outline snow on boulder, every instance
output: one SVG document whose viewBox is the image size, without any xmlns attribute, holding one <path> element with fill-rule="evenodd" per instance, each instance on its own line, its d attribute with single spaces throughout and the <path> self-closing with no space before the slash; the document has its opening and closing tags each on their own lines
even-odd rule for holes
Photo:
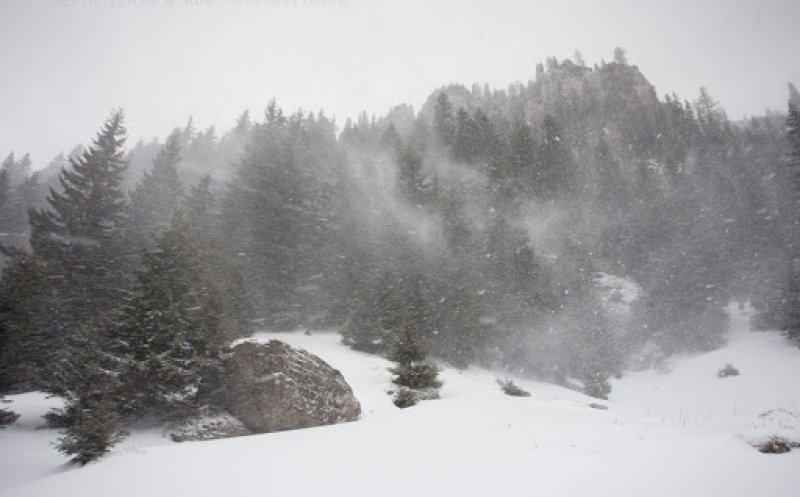
<svg viewBox="0 0 800 497">
<path fill-rule="evenodd" d="M 169 434 L 170 439 L 176 442 L 213 440 L 250 435 L 251 433 L 242 422 L 226 413 L 222 413 L 211 416 L 208 416 L 189 420 L 180 425 Z"/>
<path fill-rule="evenodd" d="M 244 342 L 232 348 L 230 358 L 226 361 L 225 398 L 226 409 L 251 431 L 261 433 L 304 428 L 357 420 L 361 412 L 360 405 L 341 373 L 316 356 L 304 350 L 294 348 L 279 340 L 271 340 L 266 343 Z"/>
</svg>

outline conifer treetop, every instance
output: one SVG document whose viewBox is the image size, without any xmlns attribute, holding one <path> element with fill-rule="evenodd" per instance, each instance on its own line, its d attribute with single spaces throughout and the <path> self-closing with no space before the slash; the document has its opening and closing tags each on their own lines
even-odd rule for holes
<svg viewBox="0 0 800 497">
<path fill-rule="evenodd" d="M 62 194 L 51 188 L 47 200 L 50 208 L 42 211 L 31 211 L 31 222 L 34 237 L 47 233 L 73 237 L 84 237 L 95 240 L 105 238 L 121 221 L 124 204 L 124 196 L 119 187 L 127 164 L 123 159 L 126 128 L 123 124 L 124 116 L 122 110 L 114 110 L 94 140 L 92 146 L 84 150 L 80 156 L 69 159 L 70 166 L 59 171 L 59 179 L 63 192 Z"/>
</svg>

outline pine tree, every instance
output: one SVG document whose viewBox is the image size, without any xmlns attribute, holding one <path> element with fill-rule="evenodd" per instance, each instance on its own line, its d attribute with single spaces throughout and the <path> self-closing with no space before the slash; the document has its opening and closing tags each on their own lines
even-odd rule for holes
<svg viewBox="0 0 800 497">
<path fill-rule="evenodd" d="M 196 130 L 193 123 L 193 116 L 190 116 L 187 121 L 186 125 L 184 127 L 181 131 L 181 148 L 184 149 L 188 148 L 194 139 L 196 134 Z"/>
<path fill-rule="evenodd" d="M 488 340 L 487 328 L 480 319 L 487 310 L 478 286 L 479 278 L 467 263 L 459 260 L 444 264 L 442 270 L 428 286 L 432 287 L 426 294 L 429 310 L 429 326 L 433 331 L 430 335 L 430 342 L 437 356 L 449 362 L 456 367 L 465 369 L 483 356 Z"/>
<path fill-rule="evenodd" d="M 182 196 L 182 186 L 178 176 L 177 165 L 180 161 L 182 133 L 181 129 L 175 129 L 169 136 L 166 142 L 153 160 L 152 170 L 145 172 L 143 177 L 130 195 L 129 222 L 133 234 L 132 239 L 139 248 L 151 248 L 155 240 L 169 225 L 173 213 L 178 206 Z"/>
<path fill-rule="evenodd" d="M 84 465 L 99 458 L 124 438 L 126 434 L 122 428 L 122 418 L 117 412 L 115 403 L 107 396 L 75 404 L 71 407 L 72 415 L 72 422 L 55 444 L 58 451 L 72 457 L 72 461 Z"/>
<path fill-rule="evenodd" d="M 287 119 L 275 108 L 268 111 L 267 121 L 254 132 L 253 144 L 245 155 L 222 203 L 222 221 L 225 238 L 237 246 L 237 265 L 256 299 L 256 312 L 268 325 L 284 327 L 327 325 L 331 288 L 335 286 L 335 277 L 340 261 L 335 249 L 340 241 L 338 200 L 335 194 L 339 161 L 333 123 L 322 116 L 318 118 L 298 112 Z"/>
<path fill-rule="evenodd" d="M 491 192 L 495 192 L 501 179 L 503 172 L 503 164 L 505 160 L 503 144 L 498 136 L 494 123 L 490 120 L 488 115 L 482 109 L 478 109 L 474 112 L 473 119 L 476 128 L 478 160 L 483 161 L 485 167 L 485 171 L 490 181 L 489 186 Z"/>
<path fill-rule="evenodd" d="M 356 350 L 374 353 L 384 350 L 388 339 L 388 333 L 383 329 L 379 318 L 366 291 L 362 291 L 351 303 L 351 312 L 348 319 L 341 327 L 342 343 Z"/>
<path fill-rule="evenodd" d="M 158 241 L 155 251 L 144 252 L 141 266 L 136 273 L 136 282 L 121 308 L 112 328 L 113 349 L 118 357 L 120 408 L 124 413 L 135 417 L 165 420 L 187 417 L 202 407 L 202 401 L 214 392 L 207 392 L 206 387 L 214 383 L 220 373 L 222 349 L 226 335 L 218 292 L 206 279 L 190 234 L 189 228 L 180 211 L 176 211 L 170 227 Z"/>
<path fill-rule="evenodd" d="M 483 151 L 481 141 L 480 130 L 477 124 L 465 109 L 462 108 L 457 111 L 452 151 L 453 158 L 457 161 L 471 163 L 479 159 Z"/>
<path fill-rule="evenodd" d="M 540 198 L 546 198 L 548 186 L 545 182 L 541 166 L 537 161 L 536 143 L 533 138 L 530 126 L 522 120 L 517 120 L 513 125 L 509 139 L 508 167 L 507 165 L 506 181 L 508 185 L 506 189 L 514 193 L 528 196 L 534 193 Z"/>
<path fill-rule="evenodd" d="M 14 191 L 13 204 L 11 212 L 12 220 L 12 226 L 16 234 L 23 234 L 27 235 L 30 231 L 29 214 L 30 209 L 39 207 L 44 204 L 44 193 L 40 184 L 40 174 L 37 170 L 24 178 L 16 187 Z"/>
<path fill-rule="evenodd" d="M 543 139 L 540 154 L 541 182 L 542 186 L 541 193 L 546 199 L 551 199 L 574 192 L 575 167 L 568 149 L 565 144 L 562 129 L 552 116 L 546 115 L 542 124 Z"/>
<path fill-rule="evenodd" d="M 0 165 L 0 170 L 2 170 L 5 177 L 5 181 L 7 185 L 10 181 L 9 174 L 10 169 L 14 166 L 15 162 L 14 158 L 14 154 L 12 151 L 3 161 Z"/>
<path fill-rule="evenodd" d="M 785 176 L 791 189 L 790 194 L 791 209 L 787 213 L 786 220 L 787 250 L 788 254 L 786 258 L 789 262 L 785 275 L 787 281 L 784 285 L 784 294 L 781 300 L 782 306 L 778 312 L 782 314 L 781 324 L 788 337 L 800 342 L 800 180 L 800 109 L 790 100 L 786 123 L 786 134 L 789 148 L 785 161 Z"/>
<path fill-rule="evenodd" d="M 225 166 L 223 159 L 220 154 L 220 141 L 218 138 L 215 127 L 211 126 L 204 131 L 195 132 L 190 142 L 185 144 L 181 147 L 183 158 L 187 168 L 199 172 L 207 174 L 217 171 Z"/>
<path fill-rule="evenodd" d="M 0 246 L 9 244 L 8 236 L 8 232 L 12 231 L 11 200 L 8 168 L 4 164 L 0 170 Z M 0 267 L 5 266 L 6 258 L 5 254 L 0 253 Z M 3 350 L 0 346 L 0 352 Z"/>
<path fill-rule="evenodd" d="M 586 395 L 600 399 L 608 399 L 608 396 L 611 392 L 611 385 L 606 374 L 602 371 L 593 367 L 592 365 L 588 365 L 585 375 L 581 377 L 581 379 L 584 385 L 584 392 Z"/>
<path fill-rule="evenodd" d="M 635 239 L 630 248 L 631 254 L 624 258 L 633 276 L 643 289 L 643 294 L 635 306 L 642 333 L 648 340 L 657 344 L 666 352 L 710 350 L 720 345 L 728 323 L 725 309 L 731 298 L 730 291 L 733 275 L 730 257 L 725 250 L 725 236 L 723 231 L 726 227 L 708 204 L 708 197 L 694 173 L 682 183 L 681 188 L 658 197 L 653 196 L 640 204 L 634 212 L 631 226 L 627 227 L 629 239 Z"/>
<path fill-rule="evenodd" d="M 190 228 L 200 262 L 208 278 L 219 291 L 221 300 L 233 334 L 230 338 L 245 336 L 252 332 L 254 315 L 254 298 L 235 259 L 230 258 L 230 253 L 236 249 L 224 240 L 222 230 L 217 198 L 212 189 L 212 178 L 205 174 L 196 185 L 191 185 L 183 203 L 183 212 L 186 212 L 186 221 Z"/>
<path fill-rule="evenodd" d="M 403 145 L 402 137 L 400 135 L 394 123 L 390 122 L 386 128 L 380 140 L 382 146 L 388 149 L 396 156 L 402 151 Z"/>
<path fill-rule="evenodd" d="M 124 197 L 119 187 L 126 165 L 122 158 L 122 147 L 125 141 L 122 111 L 116 111 L 109 118 L 93 143 L 78 159 L 70 159 L 70 169 L 62 169 L 59 178 L 63 193 L 51 189 L 48 200 L 49 210 L 31 212 L 32 236 L 33 247 L 43 250 L 50 248 L 47 243 L 55 238 L 64 245 L 92 245 L 103 242 L 117 234 L 114 230 L 118 228 L 123 217 Z"/>
<path fill-rule="evenodd" d="M 119 299 L 127 283 L 126 248 L 123 230 L 125 204 L 120 185 L 126 167 L 122 149 L 125 139 L 122 111 L 115 111 L 108 119 L 91 146 L 84 151 L 80 157 L 70 159 L 70 167 L 60 170 L 59 179 L 63 192 L 50 189 L 48 210 L 30 210 L 31 238 L 30 242 L 35 256 L 43 265 L 46 299 L 48 304 L 41 318 L 49 356 L 44 376 L 49 376 L 51 384 L 47 389 L 66 388 L 54 383 L 60 374 L 59 370 L 69 366 L 71 361 L 68 343 L 73 335 L 79 333 L 85 324 L 111 309 Z"/>
<path fill-rule="evenodd" d="M 195 231 L 204 239 L 212 239 L 212 234 L 216 228 L 217 201 L 212 190 L 212 185 L 213 181 L 210 175 L 204 175 L 197 184 L 190 186 L 189 192 L 183 202 L 183 209 L 186 213 L 187 221 L 193 226 Z"/>
<path fill-rule="evenodd" d="M 264 115 L 265 119 L 265 123 L 269 126 L 281 126 L 286 123 L 286 118 L 284 115 L 283 111 L 279 106 L 275 98 L 272 98 L 268 103 Z"/>
<path fill-rule="evenodd" d="M 7 230 L 9 225 L 7 213 L 10 194 L 10 187 L 8 170 L 4 167 L 0 171 L 0 230 L 5 231 Z"/>
<path fill-rule="evenodd" d="M 593 397 L 606 399 L 611 390 L 611 386 L 607 379 L 620 368 L 622 355 L 618 348 L 610 329 L 610 324 L 602 305 L 592 292 L 592 288 L 588 287 L 579 293 L 576 305 L 578 314 L 572 324 L 575 330 L 571 333 L 572 347 L 576 350 L 577 362 L 574 366 L 576 376 L 584 383 L 584 393 Z"/>
<path fill-rule="evenodd" d="M 248 133 L 252 127 L 252 123 L 250 117 L 249 111 L 245 110 L 237 119 L 236 125 L 234 129 L 234 134 L 240 137 L 242 137 Z"/>
<path fill-rule="evenodd" d="M 0 243 L 11 247 L 26 248 L 29 228 L 28 219 L 28 209 L 36 206 L 39 202 L 39 196 L 38 173 L 32 173 L 30 157 L 27 153 L 22 159 L 16 160 L 13 152 L 5 160 L 0 168 Z"/>
<path fill-rule="evenodd" d="M 401 148 L 399 155 L 398 162 L 397 183 L 401 194 L 411 202 L 416 205 L 424 205 L 429 196 L 426 190 L 425 177 L 422 171 L 422 158 L 420 154 L 410 146 Z"/>
<path fill-rule="evenodd" d="M 415 390 L 437 389 L 441 387 L 442 383 L 438 378 L 438 367 L 427 359 L 427 348 L 421 335 L 418 326 L 410 316 L 399 322 L 393 330 L 392 344 L 388 355 L 388 359 L 398 364 L 389 370 L 395 375 L 393 383 L 401 387 L 405 387 Z"/>
<path fill-rule="evenodd" d="M 789 146 L 786 161 L 787 178 L 793 188 L 792 197 L 792 201 L 796 204 L 800 203 L 800 108 L 793 102 L 789 102 L 788 111 L 786 121 L 786 135 Z M 795 216 L 800 217 L 795 209 Z M 797 218 L 791 221 L 798 222 Z"/>
<path fill-rule="evenodd" d="M 442 192 L 440 200 L 440 206 L 443 232 L 446 246 L 455 256 L 460 256 L 470 251 L 472 235 L 470 227 L 463 211 L 463 201 L 454 189 L 447 189 Z"/>
<path fill-rule="evenodd" d="M 19 418 L 19 414 L 16 413 L 7 409 L 0 408 L 0 428 L 13 423 Z M 2 401 L 2 396 L 0 396 L 0 401 Z"/>
<path fill-rule="evenodd" d="M 112 327 L 108 314 L 81 325 L 80 330 L 66 338 L 64 347 L 69 353 L 48 378 L 47 390 L 54 395 L 61 397 L 67 401 L 67 408 L 63 410 L 56 409 L 49 414 L 61 418 L 63 426 L 68 427 L 75 421 L 73 406 L 84 406 L 87 402 L 97 400 L 105 396 L 111 396 L 118 390 L 119 378 L 117 368 L 118 360 L 111 352 L 111 344 L 108 330 Z"/>
<path fill-rule="evenodd" d="M 722 127 L 727 119 L 718 102 L 712 97 L 710 93 L 705 87 L 701 87 L 699 91 L 699 95 L 695 104 L 697 120 L 702 131 L 715 134 L 709 137 L 715 140 L 721 138 L 715 133 L 720 133 Z"/>
<path fill-rule="evenodd" d="M 785 144 L 782 157 L 774 160 L 774 171 L 778 200 L 774 214 L 763 220 L 772 228 L 774 249 L 771 260 L 762 261 L 763 266 L 759 290 L 753 297 L 753 303 L 758 312 L 755 321 L 758 327 L 781 330 L 790 338 L 800 343 L 800 211 L 798 207 L 800 203 L 800 111 L 794 102 L 792 93 L 789 100 L 787 115 L 783 129 Z M 763 249 L 766 254 L 771 253 Z"/>
<path fill-rule="evenodd" d="M 624 178 L 619 163 L 612 157 L 607 142 L 601 137 L 595 150 L 595 167 L 599 176 L 596 198 L 597 202 L 612 215 L 620 215 L 627 206 L 628 198 L 628 194 Z"/>
<path fill-rule="evenodd" d="M 452 146 L 455 138 L 455 133 L 456 125 L 452 105 L 445 93 L 442 90 L 438 95 L 434 104 L 433 126 L 440 142 L 446 146 Z"/>
<path fill-rule="evenodd" d="M 3 269 L 0 281 L 0 391 L 6 391 L 10 389 L 41 387 L 41 372 L 49 368 L 52 351 L 47 348 L 48 341 L 45 324 L 43 317 L 46 313 L 48 304 L 45 291 L 46 277 L 42 264 L 35 256 L 22 250 L 4 248 L 4 252 L 11 259 Z"/>
<path fill-rule="evenodd" d="M 19 160 L 15 160 L 15 153 L 10 153 L 0 167 L 7 172 L 9 185 L 13 187 L 20 184 L 28 177 L 32 174 L 31 169 L 31 162 L 30 155 L 26 154 Z"/>
<path fill-rule="evenodd" d="M 386 322 L 393 322 L 393 315 L 396 311 L 389 303 L 389 297 L 398 276 L 377 270 L 363 276 L 362 280 L 349 304 L 349 316 L 341 328 L 342 342 L 356 350 L 374 353 L 386 352 L 389 348 L 391 337 Z"/>
<path fill-rule="evenodd" d="M 392 237 L 392 249 L 398 249 L 400 253 L 388 257 L 375 268 L 364 275 L 355 290 L 354 298 L 349 302 L 349 316 L 342 328 L 343 342 L 355 349 L 376 353 L 386 353 L 391 349 L 393 336 L 403 322 L 412 322 L 420 329 L 426 328 L 429 322 L 429 308 L 425 292 L 427 284 L 427 275 L 421 273 L 416 256 L 408 246 L 404 246 L 405 237 L 400 235 Z"/>
<path fill-rule="evenodd" d="M 540 259 L 531 247 L 527 233 L 511 225 L 507 219 L 500 214 L 493 218 L 486 234 L 484 265 L 481 269 L 484 275 L 484 282 L 490 289 L 491 306 L 504 323 L 529 321 L 550 313 L 557 307 L 556 291 L 551 276 Z"/>
</svg>

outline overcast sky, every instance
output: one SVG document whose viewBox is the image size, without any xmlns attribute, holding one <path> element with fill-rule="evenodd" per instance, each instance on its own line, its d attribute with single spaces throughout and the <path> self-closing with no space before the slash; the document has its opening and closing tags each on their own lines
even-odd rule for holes
<svg viewBox="0 0 800 497">
<path fill-rule="evenodd" d="M 800 82 L 800 0 L 673 0 L 654 2 L 642 0 L 519 1 L 457 0 L 1 0 L 0 17 L 0 154 L 32 152 L 36 167 L 42 167 L 57 153 L 93 137 L 112 107 L 124 108 L 132 143 L 140 137 L 162 136 L 192 114 L 198 127 L 229 128 L 244 108 L 260 118 L 265 103 L 274 96 L 285 109 L 327 110 L 340 124 L 363 109 L 378 115 L 404 101 L 418 108 L 436 87 L 449 83 L 485 83 L 504 89 L 509 83 L 533 78 L 536 63 L 551 55 L 563 59 L 580 50 L 589 64 L 612 59 L 613 47 L 622 46 L 660 93 L 671 92 L 693 100 L 700 86 L 706 86 L 733 118 L 762 113 L 767 107 L 784 111 L 788 81 Z"/>
</svg>

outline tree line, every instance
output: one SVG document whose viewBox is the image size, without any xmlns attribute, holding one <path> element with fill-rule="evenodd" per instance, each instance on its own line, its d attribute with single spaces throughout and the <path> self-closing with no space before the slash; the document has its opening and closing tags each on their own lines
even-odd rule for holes
<svg viewBox="0 0 800 497">
<path fill-rule="evenodd" d="M 436 91 L 418 112 L 403 104 L 379 118 L 363 114 L 340 129 L 323 112 L 286 114 L 273 100 L 256 123 L 246 113 L 219 139 L 213 129 L 176 128 L 163 142 L 139 143 L 126 153 L 123 113 L 115 110 L 89 146 L 57 159 L 58 173 L 43 181 L 26 159 L 9 156 L 0 170 L 0 218 L 5 264 L 0 285 L 0 387 L 4 392 L 36 388 L 66 397 L 67 409 L 52 416 L 56 425 L 97 427 L 91 413 L 106 412 L 104 419 L 170 421 L 213 408 L 227 343 L 256 329 L 339 328 L 345 344 L 359 350 L 407 358 L 395 371 L 402 378 L 413 361 L 432 387 L 437 381 L 421 350 L 460 368 L 477 363 L 580 387 L 598 398 L 609 394 L 608 378 L 633 366 L 630 359 L 655 348 L 661 355 L 720 346 L 727 323 L 726 307 L 731 300 L 752 301 L 759 326 L 781 329 L 792 339 L 800 338 L 800 231 L 800 97 L 792 86 L 788 111 L 733 123 L 705 88 L 691 104 L 672 95 L 661 97 L 620 51 L 613 62 L 587 67 L 583 61 L 549 59 L 532 81 L 501 90 L 453 85 Z M 624 323 L 614 318 L 596 280 L 601 272 L 635 280 L 642 292 Z"/>
</svg>

